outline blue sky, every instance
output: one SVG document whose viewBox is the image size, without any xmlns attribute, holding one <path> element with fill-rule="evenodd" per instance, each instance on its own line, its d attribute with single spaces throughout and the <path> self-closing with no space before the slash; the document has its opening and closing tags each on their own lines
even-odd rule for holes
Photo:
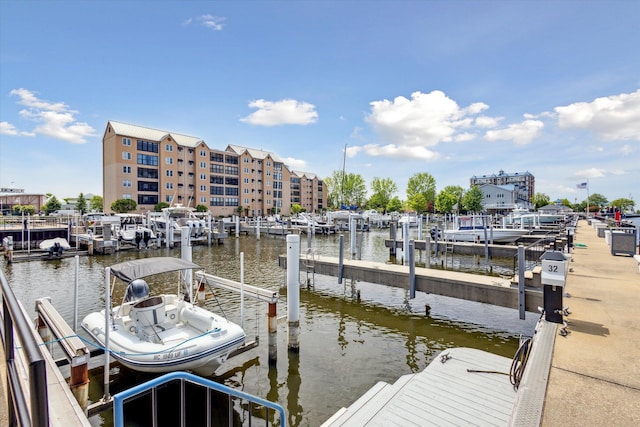
<svg viewBox="0 0 640 427">
<path fill-rule="evenodd" d="M 438 190 L 450 184 L 468 188 L 470 176 L 506 172 L 531 172 L 536 178 L 536 191 L 555 199 L 584 200 L 587 193 L 575 184 L 589 180 L 589 191 L 611 199 L 632 197 L 640 205 L 640 1 L 80 1 L 5 1 L 0 1 L 0 187 L 17 187 L 31 193 L 52 193 L 62 199 L 83 193 L 102 194 L 101 141 L 108 119 L 197 136 L 217 150 L 233 144 L 275 152 L 294 170 L 313 172 L 324 178 L 342 167 L 344 149 L 347 145 L 346 171 L 363 175 L 368 186 L 374 177 L 394 179 L 404 200 L 408 177 L 425 171 L 435 177 Z"/>
</svg>

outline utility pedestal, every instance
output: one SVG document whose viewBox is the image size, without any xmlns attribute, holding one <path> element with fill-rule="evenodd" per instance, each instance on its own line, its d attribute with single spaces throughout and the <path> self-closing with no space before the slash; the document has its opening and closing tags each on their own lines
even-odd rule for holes
<svg viewBox="0 0 640 427">
<path fill-rule="evenodd" d="M 563 323 L 563 294 L 567 271 L 567 259 L 561 251 L 546 251 L 541 257 L 542 263 L 541 282 L 543 286 L 543 297 L 545 320 L 556 323 Z"/>
</svg>

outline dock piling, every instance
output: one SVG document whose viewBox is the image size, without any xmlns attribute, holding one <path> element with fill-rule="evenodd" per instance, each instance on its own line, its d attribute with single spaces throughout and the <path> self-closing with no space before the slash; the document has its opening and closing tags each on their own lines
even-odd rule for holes
<svg viewBox="0 0 640 427">
<path fill-rule="evenodd" d="M 288 325 L 288 351 L 299 352 L 299 314 L 300 296 L 299 273 L 300 243 L 300 236 L 296 234 L 287 235 L 287 303 Z"/>
</svg>

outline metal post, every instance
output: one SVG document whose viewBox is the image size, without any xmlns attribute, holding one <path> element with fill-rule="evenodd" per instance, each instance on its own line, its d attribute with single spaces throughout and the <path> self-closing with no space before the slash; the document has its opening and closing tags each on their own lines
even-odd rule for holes
<svg viewBox="0 0 640 427">
<path fill-rule="evenodd" d="M 273 302 L 269 302 L 268 305 L 268 362 L 270 366 L 274 366 L 277 359 L 277 305 Z"/>
<path fill-rule="evenodd" d="M 244 252 L 241 252 L 240 255 L 240 308 L 241 326 L 244 330 L 244 273 Z"/>
<path fill-rule="evenodd" d="M 424 216 L 420 215 L 418 217 L 418 240 L 423 240 L 423 217 Z"/>
<path fill-rule="evenodd" d="M 339 235 L 339 259 L 338 280 L 338 284 L 342 284 L 343 278 L 343 274 L 344 262 L 343 264 L 344 256 L 344 234 Z"/>
<path fill-rule="evenodd" d="M 74 302 L 73 323 L 73 327 L 74 331 L 77 331 L 78 306 L 78 298 L 79 276 L 79 256 L 75 255 L 74 259 L 75 263 L 75 269 L 74 292 Z"/>
<path fill-rule="evenodd" d="M 103 400 L 108 401 L 110 397 L 109 390 L 109 368 L 110 362 L 109 339 L 111 308 L 110 281 L 110 267 L 105 267 L 105 283 L 104 281 L 105 288 L 105 347 L 104 351 L 105 359 L 104 366 L 103 385 L 104 393 Z"/>
<path fill-rule="evenodd" d="M 355 218 L 354 218 L 350 215 L 349 221 L 350 235 L 350 244 L 351 252 L 352 256 L 356 254 L 356 223 Z"/>
<path fill-rule="evenodd" d="M 409 240 L 409 221 L 403 223 L 402 229 L 403 237 L 403 264 L 406 264 L 408 261 L 408 256 L 409 248 L 408 250 Z"/>
<path fill-rule="evenodd" d="M 300 242 L 300 236 L 296 234 L 287 235 L 287 294 L 288 332 L 288 347 L 290 351 L 299 352 L 299 322 L 300 288 L 299 284 Z"/>
<path fill-rule="evenodd" d="M 411 240 L 408 245 L 409 257 L 409 280 L 410 298 L 413 299 L 415 298 L 415 291 L 416 293 L 415 284 L 415 244 L 414 240 Z"/>
<path fill-rule="evenodd" d="M 434 248 L 435 256 L 438 257 L 438 252 L 439 234 L 438 225 L 436 224 L 434 228 L 435 232 L 435 238 L 434 236 L 435 244 Z"/>
<path fill-rule="evenodd" d="M 260 232 L 261 222 L 261 218 L 258 216 L 256 220 L 256 236 L 257 240 L 260 240 Z"/>
<path fill-rule="evenodd" d="M 236 215 L 235 218 L 235 237 L 237 238 L 239 237 L 240 227 L 240 219 L 239 215 Z"/>
<path fill-rule="evenodd" d="M 396 222 L 391 222 L 390 225 L 390 238 L 393 242 L 392 246 L 390 249 L 390 255 L 395 257 L 396 253 Z"/>
<path fill-rule="evenodd" d="M 525 318 L 525 249 L 523 245 L 519 244 L 517 249 L 518 263 L 518 291 L 519 313 L 519 319 L 524 320 Z"/>
</svg>

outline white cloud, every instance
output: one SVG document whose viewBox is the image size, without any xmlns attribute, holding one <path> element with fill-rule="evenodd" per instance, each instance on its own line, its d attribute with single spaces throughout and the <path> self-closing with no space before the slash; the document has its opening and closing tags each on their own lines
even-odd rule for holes
<svg viewBox="0 0 640 427">
<path fill-rule="evenodd" d="M 580 102 L 554 108 L 558 121 L 559 127 L 565 129 L 576 128 L 587 129 L 597 134 L 602 138 L 609 141 L 626 140 L 640 140 L 640 89 L 633 93 L 609 96 L 595 99 L 591 102 Z"/>
<path fill-rule="evenodd" d="M 274 102 L 261 99 L 249 103 L 249 107 L 259 109 L 246 117 L 239 119 L 242 121 L 253 125 L 274 126 L 287 124 L 306 125 L 317 122 L 318 115 L 313 104 L 298 101 L 291 99 L 286 99 Z"/>
<path fill-rule="evenodd" d="M 62 102 L 53 103 L 39 99 L 35 93 L 26 89 L 21 88 L 10 91 L 10 94 L 19 97 L 18 104 L 29 107 L 18 112 L 22 118 L 38 123 L 33 131 L 24 131 L 19 133 L 25 136 L 33 136 L 40 134 L 59 139 L 76 144 L 86 143 L 86 137 L 91 137 L 96 135 L 96 130 L 86 123 L 77 122 L 75 116 L 79 112 L 70 110 L 66 104 Z M 4 122 L 8 125 L 2 125 L 2 132 L 13 129 L 16 133 L 14 135 L 18 133 L 14 126 Z"/>
<path fill-rule="evenodd" d="M 15 127 L 15 126 L 5 121 L 1 121 L 3 122 L 0 122 L 0 134 L 6 135 L 10 135 L 15 136 L 13 135 L 18 135 L 18 131 Z"/>
<path fill-rule="evenodd" d="M 573 176 L 578 179 L 591 178 L 600 178 L 605 176 L 605 174 L 604 170 L 596 168 L 587 168 L 589 169 L 585 169 L 578 171 L 574 172 Z"/>
<path fill-rule="evenodd" d="M 524 145 L 528 144 L 541 133 L 544 126 L 543 122 L 538 120 L 532 120 L 528 119 L 520 123 L 510 125 L 503 129 L 493 130 L 487 131 L 484 137 L 485 140 L 493 142 L 493 141 L 504 140 L 514 141 L 518 145 Z"/>
<path fill-rule="evenodd" d="M 308 163 L 307 161 L 290 157 L 288 157 L 283 159 L 284 163 L 292 170 L 299 170 L 303 171 L 307 169 Z"/>
<path fill-rule="evenodd" d="M 210 14 L 205 14 L 193 18 L 189 17 L 183 21 L 183 25 L 187 26 L 191 25 L 195 21 L 200 25 L 204 27 L 213 31 L 221 31 L 224 27 L 223 23 L 227 18 L 215 16 Z"/>
<path fill-rule="evenodd" d="M 498 126 L 499 124 L 503 119 L 502 117 L 496 117 L 480 116 L 474 119 L 476 120 L 474 121 L 476 126 L 482 128 L 493 128 Z"/>
<path fill-rule="evenodd" d="M 439 158 L 439 154 L 425 147 L 389 144 L 383 146 L 375 144 L 367 144 L 357 149 L 353 148 L 352 153 L 357 153 L 358 151 L 362 151 L 368 155 L 374 157 L 385 157 L 403 159 L 410 159 L 433 160 Z"/>
</svg>

